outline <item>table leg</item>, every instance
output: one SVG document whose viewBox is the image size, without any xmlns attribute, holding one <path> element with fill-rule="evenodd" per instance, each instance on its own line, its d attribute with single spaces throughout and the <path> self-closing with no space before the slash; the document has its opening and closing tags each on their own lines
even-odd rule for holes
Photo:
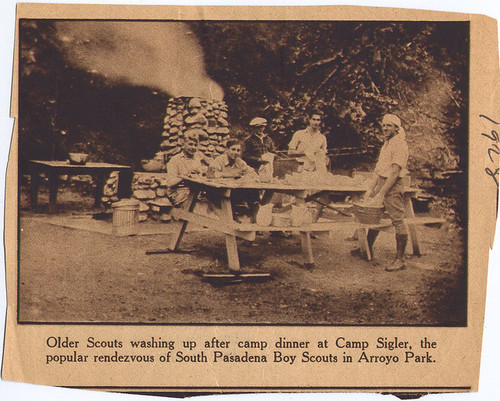
<svg viewBox="0 0 500 401">
<path fill-rule="evenodd" d="M 169 246 L 169 250 L 173 251 L 178 249 L 179 246 L 186 229 L 188 222 L 186 221 L 180 221 L 175 223 L 178 225 L 174 229 Z M 197 189 L 191 189 L 189 195 L 187 199 L 182 206 L 182 208 L 190 212 L 194 211 L 195 203 L 196 205 L 198 195 L 200 191 Z"/>
<path fill-rule="evenodd" d="M 304 265 L 306 268 L 310 268 L 314 267 L 314 259 L 312 249 L 311 237 L 309 232 L 300 232 L 301 241 L 302 249 L 304 257 L 305 262 Z"/>
<path fill-rule="evenodd" d="M 240 265 L 238 252 L 236 239 L 235 235 L 225 234 L 225 238 L 229 269 L 233 271 L 240 271 Z"/>
<path fill-rule="evenodd" d="M 52 213 L 56 212 L 57 208 L 57 201 L 58 187 L 59 175 L 56 173 L 50 173 L 52 174 L 48 174 L 49 184 L 49 212 Z"/>
<path fill-rule="evenodd" d="M 315 222 L 317 222 L 321 216 L 323 212 L 325 206 L 321 204 L 316 204 L 315 209 L 314 207 L 315 212 L 313 218 L 312 216 L 312 221 Z"/>
<path fill-rule="evenodd" d="M 227 253 L 229 270 L 238 271 L 240 270 L 240 265 L 236 237 L 233 235 L 225 234 L 226 249 Z M 231 191 L 229 188 L 228 190 L 224 191 L 221 198 L 221 212 L 220 217 L 223 222 L 232 223 L 233 219 L 232 208 L 230 199 Z"/>
<path fill-rule="evenodd" d="M 361 254 L 362 257 L 367 260 L 370 261 L 372 260 L 372 256 L 369 248 L 367 236 L 367 229 L 365 228 L 361 228 L 357 229 L 355 234 L 356 234 L 358 242 L 358 244 Z"/>
<path fill-rule="evenodd" d="M 132 195 L 132 185 L 133 173 L 131 169 L 130 170 L 122 171 L 118 172 L 118 181 L 117 196 L 121 199 L 126 198 L 130 198 Z"/>
<path fill-rule="evenodd" d="M 100 207 L 103 194 L 103 192 L 104 178 L 102 173 L 96 173 L 94 177 L 95 179 L 95 193 L 94 206 L 96 207 Z"/>
<path fill-rule="evenodd" d="M 333 173 L 333 157 L 329 156 L 327 156 L 327 161 L 328 159 L 327 166 L 327 171 L 331 173 Z"/>
<path fill-rule="evenodd" d="M 417 256 L 421 256 L 419 237 L 416 225 L 412 224 L 408 224 L 410 239 L 412 244 L 413 254 Z M 411 200 L 411 194 L 404 194 L 405 207 L 406 217 L 411 218 L 415 217 L 413 206 Z"/>
<path fill-rule="evenodd" d="M 304 265 L 306 268 L 310 268 L 314 267 L 314 259 L 312 249 L 311 236 L 309 232 L 300 232 L 301 243 L 304 260 Z M 305 199 L 307 195 L 307 191 L 297 191 L 295 194 L 295 205 L 305 205 Z"/>
<path fill-rule="evenodd" d="M 179 253 L 190 253 L 190 250 L 178 250 L 179 246 L 186 229 L 188 222 L 183 220 L 177 221 L 170 223 L 174 225 L 174 229 L 171 237 L 169 247 L 166 249 L 150 249 L 145 251 L 146 255 L 156 254 Z M 191 189 L 187 199 L 182 205 L 182 209 L 192 212 L 194 209 L 197 199 L 198 195 L 200 191 L 198 190 Z"/>
<path fill-rule="evenodd" d="M 352 203 L 362 203 L 362 198 L 363 194 L 357 192 L 355 193 L 351 193 L 350 195 Z M 353 234 L 350 238 L 349 240 L 358 240 L 360 248 L 360 250 L 363 254 L 363 248 L 361 248 L 362 245 L 360 240 L 359 239 L 357 230 L 355 230 Z M 367 234 L 365 231 L 365 239 Z M 367 259 L 370 260 L 372 259 Z"/>
<path fill-rule="evenodd" d="M 38 194 L 40 182 L 40 176 L 38 172 L 37 171 L 31 173 L 30 188 L 30 201 L 31 209 L 34 210 L 37 208 L 38 204 Z"/>
<path fill-rule="evenodd" d="M 270 203 L 274 194 L 274 191 L 272 190 L 265 190 L 262 196 L 260 203 L 263 205 Z"/>
</svg>

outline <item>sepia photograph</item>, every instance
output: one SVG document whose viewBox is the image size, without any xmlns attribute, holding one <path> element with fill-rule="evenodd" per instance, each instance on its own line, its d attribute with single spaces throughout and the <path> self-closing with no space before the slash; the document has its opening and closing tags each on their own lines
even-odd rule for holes
<svg viewBox="0 0 500 401">
<path fill-rule="evenodd" d="M 219 5 L 132 5 L 126 5 L 5 3 L 3 31 L 8 86 L 3 92 L 10 108 L 3 147 L 6 165 L 4 233 L 7 299 L 0 393 L 21 400 L 27 386 L 37 399 L 138 399 L 148 396 L 262 397 L 280 399 L 373 399 L 381 397 L 458 399 L 465 392 L 474 399 L 488 397 L 496 383 L 497 322 L 495 304 L 498 258 L 493 244 L 498 205 L 499 149 L 499 80 L 497 15 L 480 0 L 476 5 L 372 2 L 371 7 L 307 4 Z"/>
<path fill-rule="evenodd" d="M 20 18 L 19 22 L 18 63 L 18 323 L 103 323 L 235 325 L 412 326 L 467 327 L 468 131 L 470 34 L 468 21 L 339 21 L 47 19 Z"/>
</svg>

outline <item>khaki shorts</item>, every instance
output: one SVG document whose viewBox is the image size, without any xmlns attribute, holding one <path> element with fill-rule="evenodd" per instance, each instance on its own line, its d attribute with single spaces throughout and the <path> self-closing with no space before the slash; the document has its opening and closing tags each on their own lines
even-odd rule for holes
<svg viewBox="0 0 500 401">
<path fill-rule="evenodd" d="M 387 213 L 393 222 L 403 220 L 405 216 L 404 198 L 404 189 L 403 180 L 399 177 L 396 182 L 392 187 L 387 193 L 384 198 L 384 206 Z M 375 196 L 380 190 L 384 184 L 387 178 L 383 177 L 378 177 L 375 187 L 372 193 L 372 196 Z"/>
</svg>

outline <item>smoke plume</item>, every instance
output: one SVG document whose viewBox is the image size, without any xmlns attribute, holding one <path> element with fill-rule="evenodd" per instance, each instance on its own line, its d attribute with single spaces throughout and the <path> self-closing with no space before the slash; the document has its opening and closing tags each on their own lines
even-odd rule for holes
<svg viewBox="0 0 500 401">
<path fill-rule="evenodd" d="M 175 97 L 185 96 L 206 98 L 221 101 L 223 97 L 223 92 L 220 86 L 206 75 L 202 49 L 195 36 L 186 24 L 179 22 L 100 21 L 60 21 L 56 23 L 57 35 L 61 42 L 67 62 L 74 66 L 102 75 L 114 82 L 124 82 L 159 89 Z"/>
</svg>

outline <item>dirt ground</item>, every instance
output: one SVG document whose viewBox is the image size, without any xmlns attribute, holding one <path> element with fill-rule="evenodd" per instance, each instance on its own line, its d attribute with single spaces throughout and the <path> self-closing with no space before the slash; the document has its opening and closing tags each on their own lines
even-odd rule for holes
<svg viewBox="0 0 500 401">
<path fill-rule="evenodd" d="M 202 280 L 201 273 L 226 271 L 227 267 L 224 236 L 211 231 L 192 231 L 185 234 L 182 246 L 195 250 L 190 254 L 167 254 L 145 255 L 145 250 L 167 247 L 169 224 L 157 222 L 165 230 L 163 234 L 121 237 L 51 224 L 51 217 L 44 213 L 32 213 L 27 207 L 27 198 L 25 190 L 21 192 L 19 316 L 20 322 L 84 322 L 207 323 L 367 325 L 466 325 L 466 267 L 463 256 L 465 245 L 459 230 L 450 225 L 439 229 L 421 226 L 419 230 L 423 255 L 419 257 L 408 257 L 407 270 L 398 272 L 386 273 L 383 268 L 391 262 L 395 251 L 394 234 L 382 232 L 375 246 L 375 260 L 370 262 L 352 256 L 349 251 L 357 246 L 349 239 L 354 231 L 347 228 L 312 240 L 316 264 L 312 270 L 302 267 L 300 239 L 297 235 L 287 238 L 274 238 L 266 234 L 252 242 L 238 240 L 241 265 L 244 269 L 272 273 L 272 279 L 264 282 L 245 282 L 228 285 L 213 285 Z M 73 188 L 67 187 L 59 191 L 59 217 L 92 213 L 92 198 Z M 42 207 L 47 201 L 46 191 L 39 196 Z"/>
</svg>

